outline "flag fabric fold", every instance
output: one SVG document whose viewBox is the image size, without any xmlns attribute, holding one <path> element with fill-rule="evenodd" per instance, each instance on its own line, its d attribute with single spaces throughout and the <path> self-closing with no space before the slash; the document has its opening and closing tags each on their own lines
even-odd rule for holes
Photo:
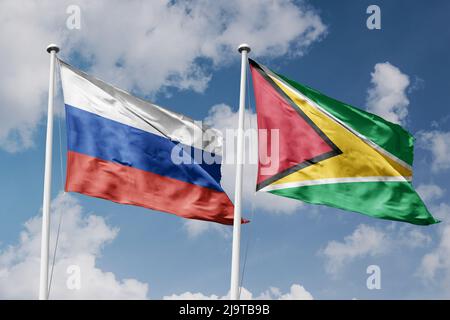
<svg viewBox="0 0 450 320">
<path fill-rule="evenodd" d="M 128 93 L 80 71 L 60 60 L 61 77 L 65 106 L 67 130 L 67 170 L 65 190 L 105 199 L 120 203 L 140 206 L 151 209 L 175 214 L 182 217 L 216 222 L 226 224 L 233 224 L 233 205 L 220 185 L 221 171 L 222 138 L 219 131 L 206 127 L 185 116 L 165 109 L 133 96 Z"/>
<path fill-rule="evenodd" d="M 378 218 L 402 221 L 422 225 L 432 224 L 438 222 L 430 213 L 412 186 L 413 137 L 400 126 L 387 121 L 377 116 L 331 98 L 315 90 L 276 73 L 250 59 L 250 63 L 256 102 L 258 129 L 266 132 L 263 136 L 259 133 L 259 164 L 257 182 L 257 190 L 264 191 L 314 204 L 320 204 L 357 212 Z M 267 150 L 271 150 L 273 129 L 277 130 L 278 153 L 276 157 L 270 156 L 272 163 L 260 160 L 266 157 Z M 273 170 L 265 170 L 270 166 Z"/>
</svg>

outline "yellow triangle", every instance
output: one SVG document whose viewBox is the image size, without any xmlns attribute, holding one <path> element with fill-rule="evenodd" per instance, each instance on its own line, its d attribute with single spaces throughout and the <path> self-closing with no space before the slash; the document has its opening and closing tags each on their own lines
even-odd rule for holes
<svg viewBox="0 0 450 320">
<path fill-rule="evenodd" d="M 300 93 L 294 89 L 288 86 L 275 77 L 271 76 L 272 79 L 288 96 L 328 137 L 342 152 L 342 154 L 324 160 L 295 172 L 276 181 L 272 185 L 327 179 L 354 178 L 381 177 L 404 177 L 409 180 L 412 175 L 411 169 L 406 167 L 388 156 L 375 149 L 362 139 L 311 103 Z"/>
</svg>

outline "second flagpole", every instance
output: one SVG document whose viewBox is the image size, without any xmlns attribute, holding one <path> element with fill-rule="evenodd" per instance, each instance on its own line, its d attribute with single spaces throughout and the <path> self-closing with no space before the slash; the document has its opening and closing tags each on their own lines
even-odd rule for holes
<svg viewBox="0 0 450 320">
<path fill-rule="evenodd" d="M 239 112 L 237 143 L 236 168 L 235 194 L 234 209 L 233 231 L 232 252 L 231 275 L 230 298 L 232 300 L 239 300 L 239 294 L 240 290 L 239 286 L 240 270 L 240 242 L 241 220 L 242 184 L 244 145 L 244 118 L 245 106 L 246 84 L 247 62 L 247 56 L 251 49 L 248 44 L 241 44 L 238 48 L 238 50 L 241 54 L 241 70 L 240 89 Z"/>
</svg>

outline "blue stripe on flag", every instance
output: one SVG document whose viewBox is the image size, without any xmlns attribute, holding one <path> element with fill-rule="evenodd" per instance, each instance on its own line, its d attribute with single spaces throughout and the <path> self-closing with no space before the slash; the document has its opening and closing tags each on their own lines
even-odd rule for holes
<svg viewBox="0 0 450 320">
<path fill-rule="evenodd" d="M 176 164 L 171 159 L 172 148 L 177 145 L 181 146 L 178 142 L 117 122 L 66 104 L 66 113 L 68 150 L 84 154 L 104 160 L 121 164 L 190 183 L 220 191 L 224 190 L 220 187 L 220 163 L 208 164 L 204 163 Z M 205 157 L 213 155 L 203 150 L 187 147 Z M 188 155 L 183 150 L 183 155 Z M 216 155 L 217 160 L 221 158 Z"/>
</svg>

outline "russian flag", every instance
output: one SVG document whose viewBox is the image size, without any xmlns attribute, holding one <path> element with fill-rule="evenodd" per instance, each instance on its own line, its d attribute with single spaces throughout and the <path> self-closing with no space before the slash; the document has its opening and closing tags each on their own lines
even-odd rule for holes
<svg viewBox="0 0 450 320">
<path fill-rule="evenodd" d="M 151 209 L 175 214 L 183 217 L 218 222 L 224 224 L 233 224 L 233 205 L 220 184 L 221 174 L 220 170 L 222 146 L 222 138 L 219 132 L 211 128 L 207 128 L 187 117 L 170 111 L 135 97 L 98 79 L 90 76 L 60 60 L 61 76 L 66 114 L 68 147 L 65 191 L 76 192 L 125 204 L 137 205 Z"/>
</svg>

